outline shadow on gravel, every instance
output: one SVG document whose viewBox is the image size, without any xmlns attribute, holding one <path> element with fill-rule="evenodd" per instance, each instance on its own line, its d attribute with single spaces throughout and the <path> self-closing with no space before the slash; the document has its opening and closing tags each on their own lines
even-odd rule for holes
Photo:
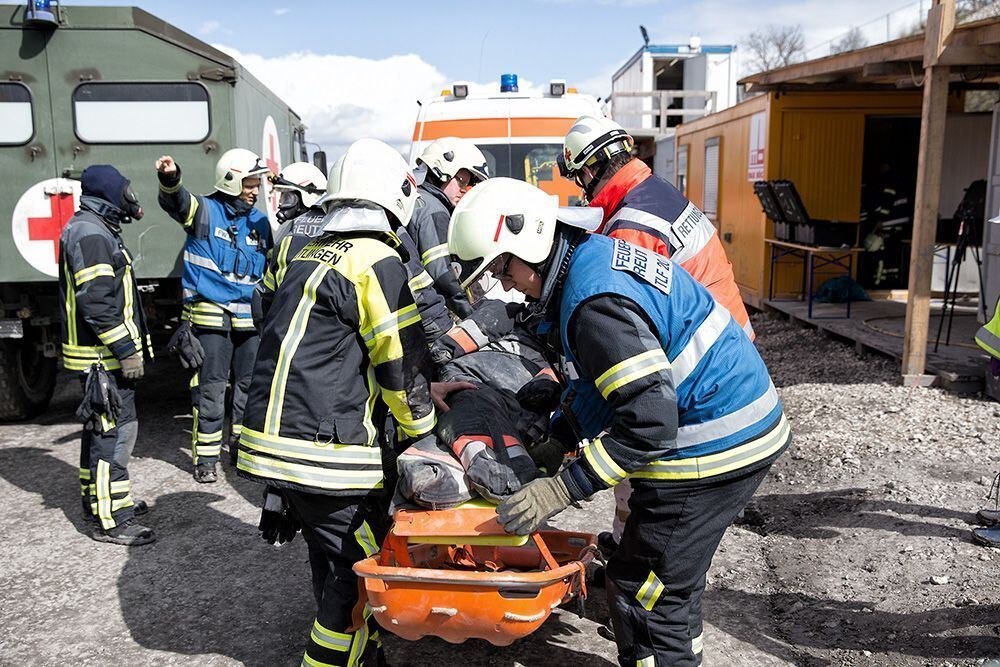
<svg viewBox="0 0 1000 667">
<path fill-rule="evenodd" d="M 148 548 L 131 550 L 118 582 L 122 615 L 133 640 L 145 648 L 183 655 L 221 654 L 247 665 L 275 665 L 299 663 L 315 610 L 304 543 L 301 536 L 282 548 L 271 547 L 258 538 L 257 528 L 212 507 L 222 496 L 199 491 L 169 493 L 157 498 L 155 508 L 158 541 Z"/>
<path fill-rule="evenodd" d="M 733 590 L 710 588 L 705 595 L 706 619 L 722 631 L 796 665 L 830 665 L 832 661 L 809 654 L 808 649 L 824 651 L 864 651 L 910 655 L 930 659 L 975 659 L 1000 652 L 1000 638 L 995 634 L 1000 626 L 994 627 L 1000 617 L 1000 605 L 982 605 L 956 608 L 952 607 L 920 612 L 898 613 L 871 611 L 877 603 L 864 601 L 840 602 L 820 599 L 800 593 L 759 594 Z M 774 618 L 780 639 L 769 637 L 755 623 L 755 618 Z M 706 658 L 711 659 L 711 647 L 706 643 Z M 957 636 L 939 636 L 954 632 Z"/>
<path fill-rule="evenodd" d="M 91 530 L 83 518 L 78 473 L 76 469 L 53 456 L 51 452 L 45 449 L 33 447 L 0 448 L 0 474 L 6 481 L 28 493 L 41 495 L 45 508 L 59 509 L 63 512 L 68 522 L 81 534 L 90 536 Z"/>
<path fill-rule="evenodd" d="M 971 513 L 951 509 L 872 497 L 869 490 L 862 488 L 850 488 L 833 491 L 802 494 L 772 494 L 754 497 L 746 511 L 741 526 L 762 534 L 782 534 L 797 538 L 824 539 L 840 536 L 839 529 L 872 528 L 894 532 L 907 536 L 924 536 L 944 538 L 957 538 L 968 543 L 972 538 L 968 529 L 960 529 L 920 519 L 940 519 L 959 520 L 969 523 L 975 521 Z"/>
</svg>

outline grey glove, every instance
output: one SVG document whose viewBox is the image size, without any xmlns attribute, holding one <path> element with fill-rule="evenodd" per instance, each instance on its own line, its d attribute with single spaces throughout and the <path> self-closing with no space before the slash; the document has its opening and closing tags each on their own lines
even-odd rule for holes
<svg viewBox="0 0 1000 667">
<path fill-rule="evenodd" d="M 572 501 L 565 484 L 560 477 L 537 479 L 527 484 L 497 507 L 499 521 L 507 532 L 522 535 L 531 535 L 549 518 L 565 509 Z"/>
<path fill-rule="evenodd" d="M 132 381 L 141 379 L 144 374 L 144 361 L 141 351 L 133 354 L 120 360 L 123 376 L 127 379 Z"/>
<path fill-rule="evenodd" d="M 178 356 L 182 365 L 186 369 L 200 369 L 204 359 L 204 348 L 191 330 L 190 322 L 185 321 L 175 331 L 167 345 L 167 351 L 171 354 Z"/>
<path fill-rule="evenodd" d="M 557 474 L 563 462 L 567 450 L 561 442 L 551 437 L 528 450 L 529 455 L 537 467 L 548 475 L 553 476 Z"/>
</svg>

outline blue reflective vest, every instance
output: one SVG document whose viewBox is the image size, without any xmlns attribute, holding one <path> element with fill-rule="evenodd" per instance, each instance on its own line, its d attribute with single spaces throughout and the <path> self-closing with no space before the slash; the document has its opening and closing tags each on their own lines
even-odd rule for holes
<svg viewBox="0 0 1000 667">
<path fill-rule="evenodd" d="M 575 396 L 571 408 L 586 438 L 593 438 L 611 426 L 612 411 L 590 377 L 583 374 L 568 341 L 568 326 L 578 306 L 601 293 L 631 299 L 647 314 L 669 361 L 677 398 L 679 425 L 674 452 L 634 474 L 632 478 L 675 479 L 688 476 L 665 472 L 667 461 L 687 460 L 730 451 L 728 471 L 761 459 L 764 444 L 754 440 L 768 433 L 767 456 L 781 450 L 788 441 L 788 429 L 776 391 L 764 363 L 755 348 L 725 307 L 714 300 L 709 292 L 673 261 L 620 240 L 591 235 L 575 249 L 559 299 L 559 333 L 565 359 L 565 373 Z M 735 449 L 743 445 L 755 449 L 744 453 Z M 693 477 L 704 477 L 708 466 Z"/>
<path fill-rule="evenodd" d="M 197 232 L 188 236 L 184 247 L 182 284 L 185 303 L 205 301 L 221 306 L 238 318 L 251 319 L 251 303 L 254 287 L 264 275 L 271 234 L 267 216 L 254 207 L 247 214 L 238 216 L 230 205 L 213 197 L 199 196 L 196 201 L 203 210 L 197 212 L 200 224 Z"/>
</svg>

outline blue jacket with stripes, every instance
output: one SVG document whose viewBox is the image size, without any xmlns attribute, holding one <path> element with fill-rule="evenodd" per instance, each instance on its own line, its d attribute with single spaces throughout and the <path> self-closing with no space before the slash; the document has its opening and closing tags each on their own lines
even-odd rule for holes
<svg viewBox="0 0 1000 667">
<path fill-rule="evenodd" d="M 707 290 L 678 265 L 660 255 L 620 240 L 591 235 L 580 243 L 573 254 L 558 299 L 558 324 L 566 375 L 575 395 L 571 408 L 585 438 L 591 439 L 580 458 L 561 473 L 572 495 L 580 499 L 629 477 L 654 482 L 674 482 L 728 474 L 774 456 L 788 444 L 789 432 L 775 388 L 755 347 L 725 307 L 715 301 Z"/>
</svg>

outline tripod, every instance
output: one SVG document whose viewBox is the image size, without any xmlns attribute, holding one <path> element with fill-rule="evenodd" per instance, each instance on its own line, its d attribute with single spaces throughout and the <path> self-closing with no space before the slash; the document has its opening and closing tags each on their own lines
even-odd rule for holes
<svg viewBox="0 0 1000 667">
<path fill-rule="evenodd" d="M 975 221 L 969 220 L 969 216 L 961 215 L 955 249 L 955 254 L 952 258 L 945 277 L 945 285 L 943 305 L 933 352 L 937 352 L 941 341 L 941 335 L 946 316 L 948 320 L 945 344 L 949 346 L 957 298 L 958 281 L 961 268 L 967 251 L 971 246 L 973 258 L 976 264 L 979 281 L 979 296 L 981 303 L 985 298 L 983 290 L 982 277 L 982 261 L 980 251 L 981 242 L 978 238 Z"/>
</svg>

